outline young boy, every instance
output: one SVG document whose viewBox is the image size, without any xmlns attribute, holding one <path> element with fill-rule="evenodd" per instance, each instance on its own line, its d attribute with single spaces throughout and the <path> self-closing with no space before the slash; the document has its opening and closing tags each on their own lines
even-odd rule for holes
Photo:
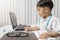
<svg viewBox="0 0 60 40">
<path fill-rule="evenodd" d="M 38 31 L 34 34 L 38 33 L 39 34 L 39 38 L 42 39 L 47 39 L 49 37 L 56 37 L 60 35 L 60 26 L 59 19 L 51 14 L 52 8 L 53 8 L 53 4 L 52 0 L 40 0 L 37 4 L 37 9 L 40 17 L 40 21 L 39 19 L 38 24 L 32 27 L 27 27 L 26 26 L 25 31 L 29 31 L 33 30 L 34 31 Z M 37 35 L 36 34 L 36 36 L 37 36 Z"/>
</svg>

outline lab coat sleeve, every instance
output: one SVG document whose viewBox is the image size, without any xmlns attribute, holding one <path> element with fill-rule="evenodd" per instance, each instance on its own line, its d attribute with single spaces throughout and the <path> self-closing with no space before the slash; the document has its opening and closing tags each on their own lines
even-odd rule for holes
<svg viewBox="0 0 60 40">
<path fill-rule="evenodd" d="M 60 23 L 59 19 L 54 19 L 52 22 L 52 27 L 53 31 L 54 31 L 60 34 Z"/>
<path fill-rule="evenodd" d="M 35 23 L 37 24 L 31 25 L 31 27 L 35 27 L 36 25 L 40 30 L 40 26 L 39 23 Z"/>
<path fill-rule="evenodd" d="M 41 20 L 39 20 L 41 19 L 37 20 L 37 23 L 33 25 L 30 26 L 32 27 L 37 26 L 40 30 L 40 24 Z"/>
</svg>

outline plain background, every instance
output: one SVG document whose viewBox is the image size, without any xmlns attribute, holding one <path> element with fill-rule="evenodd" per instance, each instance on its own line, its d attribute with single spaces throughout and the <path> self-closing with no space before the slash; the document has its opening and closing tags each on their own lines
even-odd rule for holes
<svg viewBox="0 0 60 40">
<path fill-rule="evenodd" d="M 9 14 L 9 12 L 14 12 L 16 14 L 17 18 L 18 25 L 19 24 L 21 24 L 32 25 L 37 23 L 37 20 L 39 20 L 39 18 L 36 8 L 36 3 L 40 0 L 0 0 L 0 28 L 2 26 L 11 24 Z M 60 0 L 53 0 L 54 4 L 54 7 L 52 11 L 52 14 L 55 15 L 55 16 L 60 18 L 60 7 L 59 3 L 60 5 Z"/>
</svg>

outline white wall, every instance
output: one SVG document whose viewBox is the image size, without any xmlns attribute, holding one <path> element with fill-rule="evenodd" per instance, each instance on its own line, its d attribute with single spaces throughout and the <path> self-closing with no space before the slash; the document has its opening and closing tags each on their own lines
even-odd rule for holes
<svg viewBox="0 0 60 40">
<path fill-rule="evenodd" d="M 37 20 L 39 19 L 36 8 L 36 3 L 40 0 L 0 0 L 0 26 L 2 26 L 6 25 L 11 24 L 10 21 L 9 17 L 9 13 L 10 11 L 15 12 L 15 13 L 17 16 L 18 21 L 17 19 L 18 24 L 21 24 L 19 23 L 24 24 L 31 25 L 32 24 L 36 24 Z M 60 10 L 60 4 L 59 6 L 60 2 L 59 4 L 60 1 L 58 0 L 53 0 L 54 4 L 54 7 L 52 13 L 56 16 L 60 18 L 60 14 L 59 16 Z"/>
<path fill-rule="evenodd" d="M 8 14 L 10 6 L 10 0 L 0 0 L 0 26 L 2 26 L 8 24 L 9 24 L 9 19 L 8 16 L 9 18 Z"/>
<path fill-rule="evenodd" d="M 25 0 L 0 0 L 0 26 L 2 26 L 6 25 L 11 24 L 9 16 L 9 12 L 12 11 L 10 12 L 15 12 L 17 16 L 18 20 L 17 19 L 18 23 L 25 24 L 25 18 L 24 20 L 25 16 Z M 20 19 L 21 19 L 21 20 L 20 21 Z"/>
</svg>

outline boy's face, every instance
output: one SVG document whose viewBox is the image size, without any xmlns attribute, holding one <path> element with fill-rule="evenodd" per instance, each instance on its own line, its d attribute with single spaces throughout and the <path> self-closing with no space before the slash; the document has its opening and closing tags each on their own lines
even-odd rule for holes
<svg viewBox="0 0 60 40">
<path fill-rule="evenodd" d="M 41 17 L 43 17 L 49 14 L 50 10 L 48 7 L 37 7 L 38 12 Z"/>
</svg>

